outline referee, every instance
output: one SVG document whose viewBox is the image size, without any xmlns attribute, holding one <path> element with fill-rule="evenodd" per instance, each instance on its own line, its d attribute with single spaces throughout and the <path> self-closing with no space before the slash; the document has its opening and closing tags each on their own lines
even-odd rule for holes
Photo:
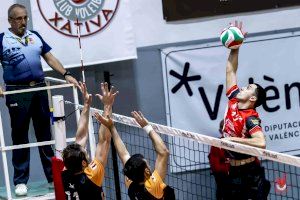
<svg viewBox="0 0 300 200">
<path fill-rule="evenodd" d="M 50 53 L 51 48 L 42 38 L 37 32 L 27 30 L 27 23 L 29 19 L 26 8 L 20 4 L 13 4 L 8 10 L 8 21 L 12 27 L 0 34 L 0 59 L 3 69 L 3 77 L 7 91 L 33 88 L 46 86 L 44 79 L 44 74 L 41 63 L 41 56 L 45 60 L 48 65 L 63 76 L 69 82 L 78 86 L 77 80 L 73 78 L 69 72 L 65 70 L 60 62 Z M 50 124 L 48 98 L 46 91 L 37 91 L 35 92 L 15 94 L 6 96 L 6 104 L 8 108 L 11 120 L 12 136 L 13 145 L 25 144 L 28 143 L 28 131 L 30 120 L 32 117 L 37 142 L 47 141 L 51 140 Z M 12 161 L 14 169 L 14 174 L 13 181 L 15 186 L 15 195 L 20 196 L 27 195 L 27 184 L 29 177 L 29 173 L 30 153 L 29 148 L 12 150 Z M 50 187 L 52 184 L 51 157 L 54 155 L 51 146 L 39 146 L 40 158 L 43 166 L 44 172 Z"/>
</svg>

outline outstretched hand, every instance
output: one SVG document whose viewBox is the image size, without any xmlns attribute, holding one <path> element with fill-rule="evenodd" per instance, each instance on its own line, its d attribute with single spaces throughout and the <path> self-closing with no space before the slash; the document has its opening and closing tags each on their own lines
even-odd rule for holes
<svg viewBox="0 0 300 200">
<path fill-rule="evenodd" d="M 249 33 L 247 31 L 246 33 L 243 29 L 243 22 L 242 21 L 238 22 L 236 19 L 234 23 L 230 23 L 230 26 L 234 26 L 240 29 L 244 37 L 247 37 L 245 36 Z"/>
<path fill-rule="evenodd" d="M 104 105 L 108 105 L 112 106 L 114 102 L 114 100 L 116 96 L 118 93 L 118 91 L 115 91 L 114 87 L 113 85 L 109 91 L 108 84 L 106 81 L 105 83 L 101 83 L 101 91 L 102 95 L 100 94 L 96 94 L 96 95 L 101 101 Z"/>
<path fill-rule="evenodd" d="M 66 75 L 65 78 L 65 80 L 69 83 L 73 84 L 77 87 L 80 87 L 80 85 L 76 79 L 72 76 L 70 75 Z"/>
<path fill-rule="evenodd" d="M 86 104 L 91 105 L 92 101 L 92 95 L 88 93 L 87 88 L 85 83 L 79 82 L 79 89 L 81 92 L 83 96 L 84 100 L 84 104 Z"/>
<path fill-rule="evenodd" d="M 146 119 L 140 111 L 136 112 L 138 111 L 132 111 L 131 113 L 135 120 L 142 128 L 149 124 L 148 120 Z"/>
<path fill-rule="evenodd" d="M 108 128 L 108 129 L 112 129 L 111 128 L 114 124 L 114 123 L 110 117 L 109 116 L 108 114 L 107 118 L 103 117 L 103 116 L 96 112 L 94 115 L 94 116 L 98 122 L 102 124 Z"/>
</svg>

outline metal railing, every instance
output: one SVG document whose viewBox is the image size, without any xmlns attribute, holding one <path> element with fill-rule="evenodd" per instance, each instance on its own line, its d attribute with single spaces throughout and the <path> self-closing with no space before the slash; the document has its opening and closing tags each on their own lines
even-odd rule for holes
<svg viewBox="0 0 300 200">
<path fill-rule="evenodd" d="M 17 90 L 4 92 L 4 95 L 9 95 L 21 93 L 31 92 L 38 91 L 47 90 L 50 110 L 53 109 L 51 94 L 51 90 L 56 89 L 72 87 L 74 104 L 76 112 L 76 117 L 77 125 L 80 117 L 79 102 L 77 88 L 72 84 L 67 84 L 65 80 L 58 79 L 50 77 L 46 77 L 45 80 L 47 86 L 34 88 Z M 2 156 L 3 167 L 4 173 L 5 182 L 7 197 L 8 200 L 13 200 L 9 176 L 7 156 L 6 152 L 11 150 L 43 146 L 47 145 L 51 145 L 55 144 L 55 140 L 39 142 L 35 142 L 26 144 L 7 146 L 5 144 L 3 127 L 2 122 L 1 111 L 0 113 L 0 149 Z M 89 126 L 89 140 L 91 152 L 95 152 L 95 138 L 93 134 L 94 132 L 92 122 Z M 44 195 L 43 199 L 54 199 L 54 193 Z M 23 198 L 18 198 L 18 200 L 33 199 L 36 197 L 25 197 Z M 67 142 L 75 141 L 75 138 L 67 138 Z M 54 130 L 53 125 L 51 126 L 52 136 Z M 59 85 L 51 85 L 51 83 L 59 83 Z M 41 199 L 41 196 L 38 198 Z M 91 156 L 93 157 L 93 153 Z"/>
</svg>

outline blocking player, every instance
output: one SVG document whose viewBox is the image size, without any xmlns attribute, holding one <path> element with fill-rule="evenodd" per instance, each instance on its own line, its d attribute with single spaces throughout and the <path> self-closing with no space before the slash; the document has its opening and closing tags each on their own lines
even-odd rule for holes
<svg viewBox="0 0 300 200">
<path fill-rule="evenodd" d="M 98 199 L 104 200 L 104 195 L 102 189 L 102 184 L 104 177 L 104 173 L 110 146 L 111 136 L 110 131 L 105 126 L 101 125 L 99 129 L 99 141 L 96 148 L 95 157 L 91 162 L 85 149 L 88 137 L 89 112 L 92 99 L 91 95 L 88 94 L 86 86 L 84 83 L 80 83 L 80 89 L 84 97 L 84 107 L 81 114 L 77 131 L 75 143 L 68 145 L 63 151 L 62 155 L 64 164 L 66 169 L 62 173 L 63 182 L 66 199 L 71 200 L 76 200 L 78 199 L 83 200 Z M 97 95 L 104 105 L 104 114 L 111 115 L 113 105 L 115 97 L 118 93 L 108 89 L 108 83 L 102 83 L 101 86 L 102 95 Z"/>
<path fill-rule="evenodd" d="M 167 164 L 169 155 L 169 151 L 160 136 L 154 131 L 152 127 L 142 113 L 140 112 L 133 111 L 132 114 L 136 121 L 146 132 L 149 136 L 153 144 L 157 156 L 154 171 L 151 171 L 150 167 L 147 161 L 142 154 L 138 154 L 130 155 L 118 133 L 115 127 L 113 121 L 109 117 L 105 118 L 100 115 L 95 115 L 99 122 L 100 122 L 110 129 L 115 146 L 118 154 L 122 162 L 124 167 L 123 171 L 126 177 L 125 178 L 126 185 L 128 188 L 128 194 L 131 200 L 175 200 L 174 190 L 168 186 L 164 182 L 167 171 Z"/>
</svg>

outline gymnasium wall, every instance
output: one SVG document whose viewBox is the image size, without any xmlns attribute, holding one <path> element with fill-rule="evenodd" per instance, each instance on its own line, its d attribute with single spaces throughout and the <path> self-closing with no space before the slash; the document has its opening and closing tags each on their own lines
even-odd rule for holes
<svg viewBox="0 0 300 200">
<path fill-rule="evenodd" d="M 161 1 L 145 0 L 131 0 L 131 11 L 133 15 L 137 48 L 138 59 L 91 66 L 86 67 L 86 74 L 88 87 L 91 92 L 96 93 L 99 89 L 99 84 L 103 79 L 103 71 L 108 71 L 112 74 L 111 81 L 118 89 L 120 93 L 116 101 L 114 108 L 114 112 L 126 115 L 129 115 L 131 110 L 136 109 L 141 110 L 149 120 L 157 123 L 166 124 L 165 107 L 160 49 L 164 47 L 178 46 L 189 44 L 201 44 L 217 37 L 222 29 L 231 21 L 235 19 L 242 20 L 245 25 L 245 29 L 250 33 L 265 34 L 274 33 L 278 31 L 296 28 L 300 26 L 300 21 L 298 20 L 300 16 L 300 8 L 290 8 L 232 15 L 213 17 L 167 23 L 163 19 Z M 38 154 L 37 147 L 31 150 L 31 168 L 30 172 L 31 176 L 30 181 L 35 181 L 44 179 L 44 177 Z M 7 145 L 11 144 L 10 133 L 10 123 L 8 114 L 4 99 L 0 99 L 0 106 L 6 142 Z M 74 123 L 68 122 L 67 130 L 69 136 L 75 133 Z M 0 186 L 4 186 L 3 171 L 3 167 L 1 162 L 0 167 Z M 80 71 L 78 67 L 70 70 L 78 78 L 80 78 Z M 34 142 L 34 135 L 33 128 L 30 126 L 30 140 Z M 11 162 L 10 152 L 8 160 L 11 177 L 13 173 Z M 29 1 L 23 0 L 16 0 L 24 4 L 30 9 Z M 47 75 L 61 77 L 55 73 L 47 71 Z M 71 94 L 67 93 L 64 99 L 71 99 Z M 94 105 L 99 107 L 99 103 L 94 98 Z M 0 82 L 4 83 L 1 75 Z M 187 173 L 186 177 L 190 178 Z M 6 12 L 6 9 L 1 11 Z"/>
</svg>

